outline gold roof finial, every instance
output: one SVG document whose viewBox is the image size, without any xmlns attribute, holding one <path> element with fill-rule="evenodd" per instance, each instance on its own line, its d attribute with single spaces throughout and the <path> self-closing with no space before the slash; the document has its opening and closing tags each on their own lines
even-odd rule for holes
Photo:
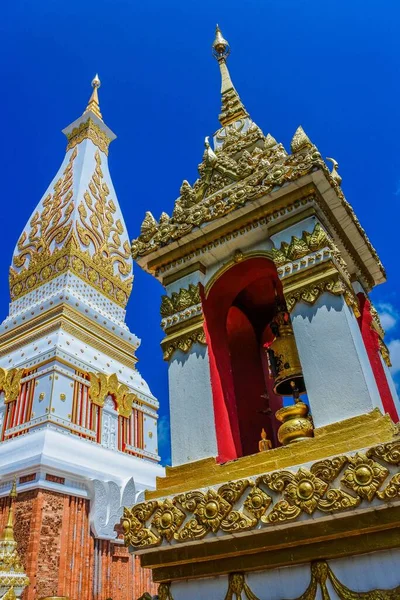
<svg viewBox="0 0 400 600">
<path fill-rule="evenodd" d="M 230 52 L 230 47 L 228 42 L 224 38 L 218 24 L 216 26 L 215 38 L 212 46 L 213 50 L 213 54 L 217 60 L 225 60 L 229 56 Z"/>
<path fill-rule="evenodd" d="M 14 502 L 17 497 L 16 478 L 15 476 L 9 496 L 10 498 L 10 503 L 7 521 L 7 523 L 2 534 L 1 539 L 4 541 L 9 541 L 14 542 L 14 532 L 13 527 L 14 523 L 13 510 L 13 506 Z"/>
<path fill-rule="evenodd" d="M 83 114 L 85 114 L 90 111 L 96 115 L 102 121 L 102 115 L 100 111 L 99 101 L 98 96 L 98 88 L 102 85 L 97 73 L 91 83 L 93 90 L 87 106 Z"/>
<path fill-rule="evenodd" d="M 226 60 L 230 53 L 230 47 L 228 42 L 223 36 L 218 24 L 216 28 L 215 38 L 212 47 L 213 55 L 219 63 L 221 75 L 222 110 L 219 119 L 222 126 L 225 126 L 239 119 L 247 117 L 248 114 L 244 107 L 237 92 L 234 87 L 227 67 Z"/>
</svg>

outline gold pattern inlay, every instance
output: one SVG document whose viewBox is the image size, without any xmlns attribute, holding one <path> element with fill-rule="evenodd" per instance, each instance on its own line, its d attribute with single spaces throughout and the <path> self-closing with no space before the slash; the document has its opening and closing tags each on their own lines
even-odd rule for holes
<svg viewBox="0 0 400 600">
<path fill-rule="evenodd" d="M 120 306 L 125 307 L 132 288 L 132 281 L 129 243 L 120 241 L 124 228 L 122 222 L 113 218 L 116 208 L 103 177 L 100 152 L 95 153 L 96 166 L 89 185 L 89 190 L 84 193 L 84 199 L 78 206 L 79 220 L 75 223 L 73 216 L 75 208 L 73 200 L 73 163 L 77 155 L 77 148 L 70 155 L 69 162 L 62 176 L 55 184 L 53 194 L 49 194 L 44 201 L 42 213 L 36 212 L 29 223 L 30 229 L 29 233 L 24 232 L 17 245 L 18 253 L 14 257 L 9 277 L 11 297 L 13 301 L 45 284 L 68 270 Z"/>
<path fill-rule="evenodd" d="M 108 148 L 111 140 L 99 125 L 98 125 L 89 117 L 86 121 L 82 122 L 79 126 L 75 128 L 69 133 L 67 133 L 67 138 L 68 142 L 67 147 L 67 151 L 74 148 L 84 140 L 89 139 L 106 155 L 108 155 Z"/>
</svg>

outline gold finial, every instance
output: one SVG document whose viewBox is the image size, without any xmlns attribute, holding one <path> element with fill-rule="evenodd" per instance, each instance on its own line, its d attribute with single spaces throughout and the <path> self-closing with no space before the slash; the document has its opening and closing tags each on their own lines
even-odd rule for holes
<svg viewBox="0 0 400 600">
<path fill-rule="evenodd" d="M 13 513 L 13 503 L 17 497 L 16 478 L 15 476 L 14 479 L 11 490 L 9 495 L 10 499 L 10 503 L 7 521 L 7 523 L 4 529 L 1 539 L 5 541 L 11 542 L 15 541 L 14 539 L 13 520 L 14 522 Z"/>
<path fill-rule="evenodd" d="M 223 37 L 220 29 L 218 23 L 216 26 L 215 38 L 212 45 L 213 53 L 214 57 L 219 61 L 224 60 L 229 56 L 230 52 L 230 47 L 228 42 Z"/>
<path fill-rule="evenodd" d="M 102 85 L 97 73 L 91 83 L 93 90 L 86 109 L 83 114 L 85 114 L 90 111 L 95 114 L 98 118 L 102 120 L 102 115 L 100 111 L 99 101 L 98 96 L 98 88 Z"/>
<path fill-rule="evenodd" d="M 14 500 L 17 498 L 17 489 L 16 482 L 17 478 L 15 475 L 14 478 L 12 486 L 10 493 L 10 497 L 13 501 Z"/>
<path fill-rule="evenodd" d="M 212 45 L 212 51 L 220 66 L 221 78 L 222 110 L 219 119 L 222 126 L 225 126 L 238 120 L 249 116 L 243 105 L 237 92 L 234 87 L 227 67 L 226 60 L 230 53 L 230 48 L 229 44 L 223 36 L 217 24 L 214 42 Z"/>
</svg>

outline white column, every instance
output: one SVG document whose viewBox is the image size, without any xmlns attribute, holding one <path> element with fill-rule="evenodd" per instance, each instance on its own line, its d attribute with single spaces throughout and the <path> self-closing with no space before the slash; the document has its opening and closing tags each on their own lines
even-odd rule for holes
<svg viewBox="0 0 400 600">
<path fill-rule="evenodd" d="M 292 313 L 292 320 L 315 427 L 319 427 L 348 418 L 369 412 L 377 407 L 384 413 L 379 393 L 356 318 L 342 297 L 325 293 L 311 306 L 305 303 L 298 303 Z"/>
<path fill-rule="evenodd" d="M 217 455 L 217 449 L 213 403 L 210 374 L 208 350 L 205 345 L 195 343 L 187 354 L 179 350 L 175 351 L 169 363 L 170 416 L 172 456 L 172 462 L 173 466 Z"/>
</svg>

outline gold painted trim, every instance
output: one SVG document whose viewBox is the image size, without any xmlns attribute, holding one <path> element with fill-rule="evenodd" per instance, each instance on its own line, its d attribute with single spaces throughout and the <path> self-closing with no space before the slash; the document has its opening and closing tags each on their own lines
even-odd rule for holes
<svg viewBox="0 0 400 600">
<path fill-rule="evenodd" d="M 182 546 L 180 554 L 175 556 L 169 564 L 168 557 L 169 550 L 141 554 L 141 566 L 152 569 L 153 581 L 158 582 L 222 575 L 235 571 L 253 571 L 267 569 L 273 569 L 290 565 L 309 563 L 320 558 L 331 559 L 397 548 L 400 546 L 400 506 L 372 510 L 362 513 L 345 515 L 339 519 L 328 518 L 322 522 L 300 523 L 291 529 L 290 536 L 283 535 L 282 529 L 271 531 L 269 536 L 262 533 L 247 537 L 236 536 L 234 545 L 231 539 L 213 544 L 194 545 L 191 549 Z"/>
<path fill-rule="evenodd" d="M 164 360 L 169 361 L 176 350 L 180 350 L 185 353 L 189 351 L 193 344 L 198 343 L 206 346 L 206 339 L 203 324 L 203 318 L 200 322 L 193 325 L 188 321 L 187 323 L 191 325 L 190 327 L 185 327 L 185 329 L 180 330 L 173 334 L 168 336 L 160 343 L 163 351 L 163 356 Z"/>
<path fill-rule="evenodd" d="M 372 412 L 335 423 L 314 430 L 314 438 L 297 442 L 293 445 L 283 446 L 269 451 L 247 456 L 222 464 L 218 464 L 215 458 L 208 458 L 174 467 L 166 466 L 166 477 L 156 477 L 156 490 L 147 490 L 145 494 L 146 501 L 183 492 L 224 483 L 226 481 L 244 478 L 326 458 L 328 456 L 354 451 L 373 445 L 392 441 L 396 433 L 396 428 L 389 415 L 383 415 L 377 408 Z"/>
<path fill-rule="evenodd" d="M 67 147 L 67 151 L 73 148 L 84 140 L 89 139 L 103 152 L 108 156 L 108 148 L 111 141 L 112 141 L 100 127 L 89 117 L 86 121 L 82 122 L 79 126 L 75 128 L 70 132 L 66 134 L 68 142 Z"/>
</svg>

